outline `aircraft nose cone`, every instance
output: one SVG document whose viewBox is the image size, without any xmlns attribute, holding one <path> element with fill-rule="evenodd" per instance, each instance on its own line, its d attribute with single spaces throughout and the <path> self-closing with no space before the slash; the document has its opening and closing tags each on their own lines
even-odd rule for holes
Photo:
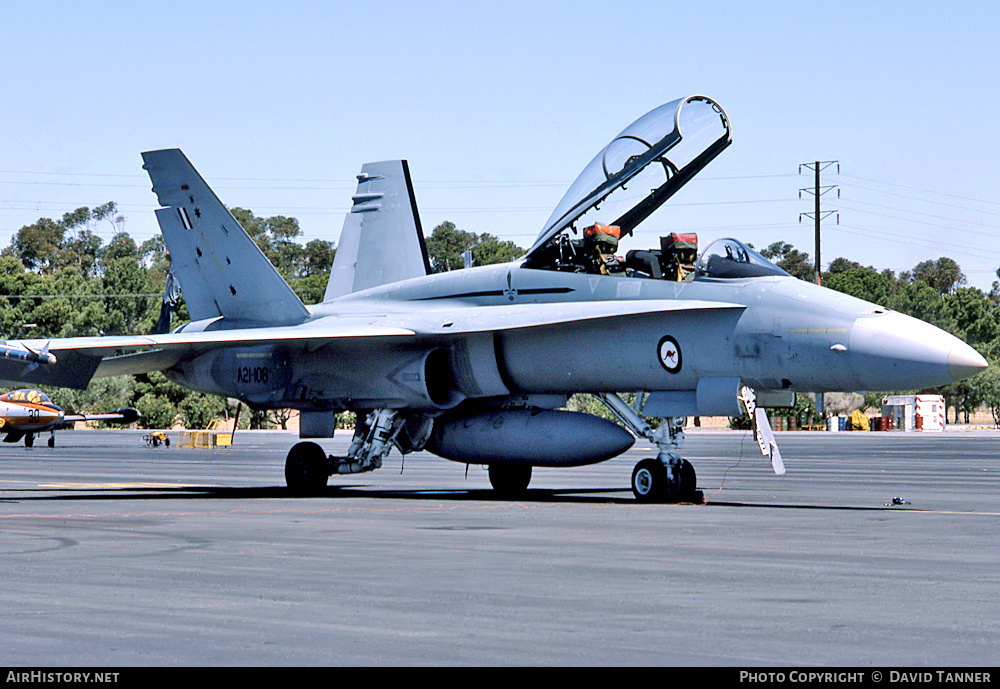
<svg viewBox="0 0 1000 689">
<path fill-rule="evenodd" d="M 988 367 L 988 363 L 984 357 L 971 347 L 962 342 L 962 346 L 954 348 L 949 354 L 947 360 L 948 371 L 956 382 L 972 376 L 984 370 Z"/>
<path fill-rule="evenodd" d="M 988 363 L 973 348 L 947 332 L 917 319 L 894 312 L 862 316 L 856 320 L 852 329 L 848 346 L 852 368 L 863 390 L 895 390 L 918 389 L 947 385 L 975 374 L 985 369 Z"/>
</svg>

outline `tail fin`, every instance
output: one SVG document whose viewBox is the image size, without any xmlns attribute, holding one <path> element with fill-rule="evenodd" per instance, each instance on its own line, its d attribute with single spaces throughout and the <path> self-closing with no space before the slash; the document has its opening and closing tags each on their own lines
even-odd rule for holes
<svg viewBox="0 0 1000 689">
<path fill-rule="evenodd" d="M 309 315 L 305 306 L 205 182 L 179 149 L 143 152 L 144 168 L 149 174 L 161 206 L 156 215 L 192 320 L 219 317 L 276 325 L 300 322 Z"/>
<path fill-rule="evenodd" d="M 358 291 L 410 278 L 427 275 L 430 271 L 429 262 L 406 160 L 366 163 L 357 177 L 359 182 L 351 211 L 347 214 L 324 299 L 328 300 Z"/>
</svg>

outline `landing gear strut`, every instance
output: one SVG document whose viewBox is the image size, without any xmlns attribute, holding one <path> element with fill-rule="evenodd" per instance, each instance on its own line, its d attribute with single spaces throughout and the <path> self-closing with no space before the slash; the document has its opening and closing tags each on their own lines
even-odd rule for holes
<svg viewBox="0 0 1000 689">
<path fill-rule="evenodd" d="M 678 453 L 683 445 L 683 428 L 685 419 L 681 417 L 668 418 L 656 431 L 625 402 L 618 395 L 611 393 L 600 393 L 595 395 L 604 404 L 634 433 L 651 441 L 658 447 L 658 457 L 644 459 L 637 464 L 632 475 L 632 489 L 636 499 L 642 502 L 693 502 L 700 503 L 704 501 L 703 493 L 697 490 L 697 479 L 693 466 Z"/>
<path fill-rule="evenodd" d="M 363 424 L 360 419 L 346 457 L 328 456 L 319 445 L 313 442 L 300 442 L 292 447 L 287 456 L 285 470 L 286 484 L 292 491 L 300 493 L 318 492 L 326 487 L 329 476 L 335 474 L 350 474 L 371 471 L 381 467 L 382 461 L 392 448 L 407 419 L 396 410 L 388 409 L 377 409 L 366 415 Z"/>
</svg>

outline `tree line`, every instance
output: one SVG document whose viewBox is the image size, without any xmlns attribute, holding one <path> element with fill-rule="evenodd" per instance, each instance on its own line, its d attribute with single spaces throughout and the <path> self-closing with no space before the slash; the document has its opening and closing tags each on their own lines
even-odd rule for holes
<svg viewBox="0 0 1000 689">
<path fill-rule="evenodd" d="M 165 244 L 159 235 L 137 245 L 125 229 L 126 221 L 113 201 L 94 208 L 81 207 L 59 219 L 43 218 L 18 230 L 0 256 L 0 337 L 7 340 L 146 333 L 155 331 L 170 263 Z M 992 363 L 989 370 L 971 379 L 926 392 L 942 393 L 958 418 L 986 404 L 1000 426 L 1000 374 L 994 364 L 1000 360 L 1000 269 L 990 294 L 969 286 L 956 261 L 946 257 L 925 261 L 899 274 L 837 257 L 821 275 L 822 285 L 924 320 L 958 336 L 980 351 Z M 110 407 L 132 406 L 143 412 L 142 425 L 153 428 L 169 427 L 179 421 L 189 428 L 204 428 L 212 420 L 233 413 L 224 399 L 183 389 L 156 371 L 151 374 L 95 380 L 87 390 L 46 389 L 69 413 L 100 411 Z M 332 241 L 315 239 L 305 242 L 297 219 L 284 216 L 261 217 L 246 209 L 235 208 L 230 211 L 306 305 L 321 301 L 337 249 Z M 465 251 L 470 251 L 475 266 L 510 261 L 525 253 L 516 243 L 458 229 L 452 222 L 443 222 L 425 239 L 432 269 L 442 271 L 463 268 Z M 815 280 L 809 256 L 785 242 L 775 242 L 760 252 L 798 279 Z M 252 428 L 284 426 L 288 413 L 250 411 L 242 424 Z M 188 319 L 182 296 L 172 325 L 178 326 Z M 110 227 L 112 237 L 105 243 L 97 230 Z M 866 398 L 871 404 L 887 391 L 873 391 Z"/>
<path fill-rule="evenodd" d="M 126 221 L 113 201 L 94 208 L 82 207 L 57 219 L 43 218 L 18 230 L 0 256 L 0 338 L 8 340 L 153 333 L 159 318 L 170 261 L 162 236 L 158 235 L 137 245 L 125 228 Z M 171 382 L 160 371 L 144 375 L 97 379 L 84 391 L 46 387 L 46 392 L 69 413 L 96 412 L 118 407 L 136 407 L 143 415 L 139 425 L 151 428 L 169 428 L 178 421 L 189 428 L 205 428 L 213 419 L 226 417 L 234 413 L 224 398 L 193 392 Z M 334 242 L 317 239 L 303 243 L 298 219 L 283 216 L 261 217 L 246 209 L 234 208 L 231 212 L 305 304 L 321 301 L 335 254 Z M 274 427 L 287 421 L 288 413 L 247 410 L 242 426 L 251 428 Z M 189 318 L 181 295 L 172 326 L 184 324 Z M 106 243 L 97 232 L 111 230 L 111 238 Z"/>
</svg>

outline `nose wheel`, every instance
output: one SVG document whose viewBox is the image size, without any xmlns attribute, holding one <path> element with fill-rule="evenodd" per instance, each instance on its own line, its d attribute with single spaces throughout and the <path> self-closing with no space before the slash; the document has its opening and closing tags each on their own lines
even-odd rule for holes
<svg viewBox="0 0 1000 689">
<path fill-rule="evenodd" d="M 633 470 L 631 483 L 634 496 L 638 501 L 648 503 L 661 502 L 665 503 L 692 502 L 700 503 L 704 501 L 703 493 L 697 490 L 697 480 L 694 468 L 687 460 L 681 459 L 678 465 L 668 467 L 656 458 L 647 458 L 640 461 Z"/>
</svg>

